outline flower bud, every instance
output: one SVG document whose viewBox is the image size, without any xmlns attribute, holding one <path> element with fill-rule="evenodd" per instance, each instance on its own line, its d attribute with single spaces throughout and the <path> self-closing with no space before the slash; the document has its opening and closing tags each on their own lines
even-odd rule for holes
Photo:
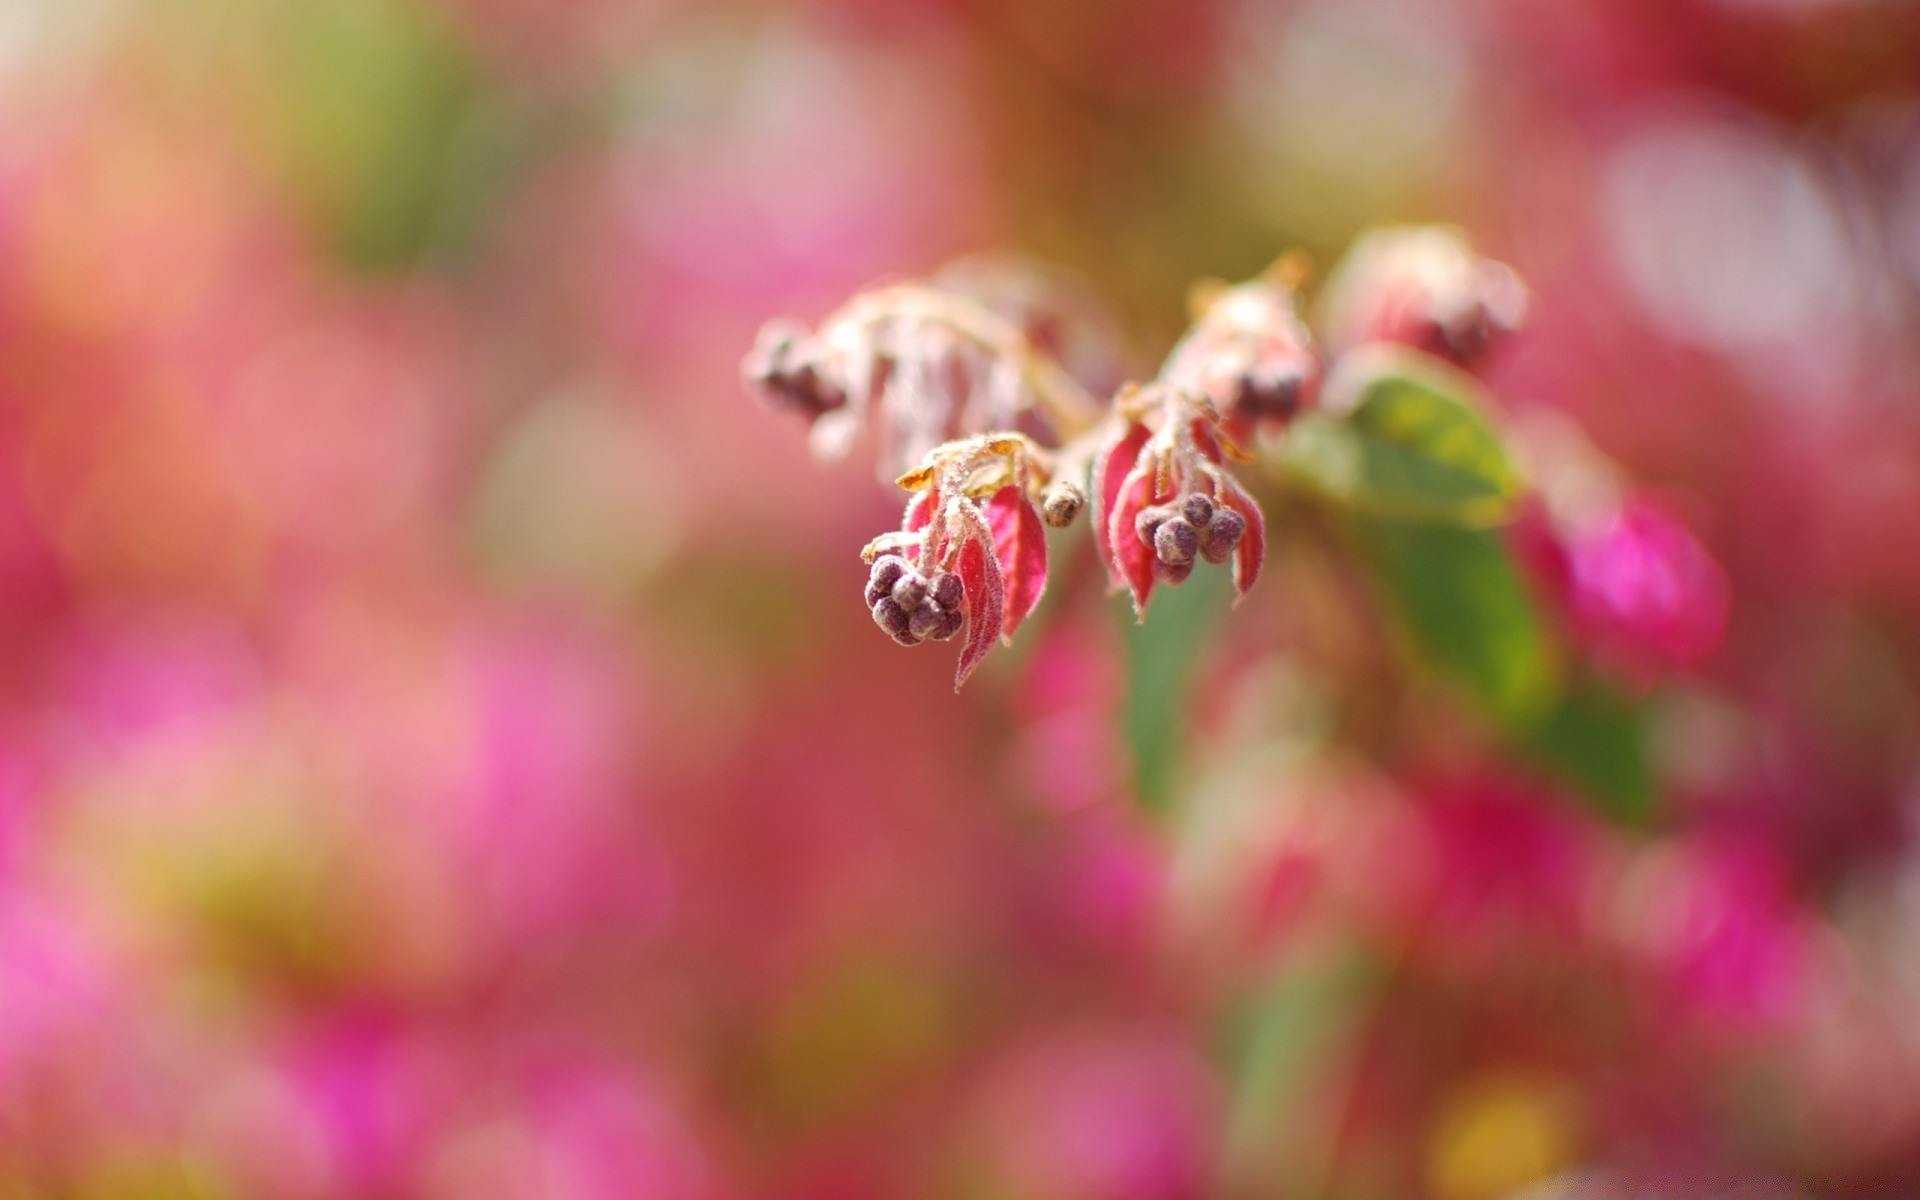
<svg viewBox="0 0 1920 1200">
<path fill-rule="evenodd" d="M 1202 552 L 1207 561 L 1215 563 L 1224 562 L 1232 555 L 1245 533 L 1246 527 L 1245 519 L 1236 511 L 1224 507 L 1216 510 L 1204 530 L 1202 541 Z"/>
<path fill-rule="evenodd" d="M 950 572 L 938 573 L 933 579 L 931 586 L 931 597 L 945 613 L 957 615 L 961 610 L 965 593 L 963 582 L 958 575 Z"/>
<path fill-rule="evenodd" d="M 1197 530 L 1205 529 L 1213 517 L 1214 507 L 1211 501 L 1206 495 L 1196 492 L 1185 497 L 1182 504 L 1181 513 L 1184 519 Z"/>
<path fill-rule="evenodd" d="M 928 593 L 927 581 L 917 572 L 909 570 L 901 575 L 892 587 L 891 595 L 894 602 L 904 610 L 910 612 L 920 607 L 926 600 Z"/>
<path fill-rule="evenodd" d="M 1140 541 L 1148 545 L 1154 545 L 1159 527 L 1173 514 L 1166 506 L 1151 506 L 1141 510 L 1135 520 L 1135 531 Z"/>
<path fill-rule="evenodd" d="M 889 597 L 883 597 L 872 606 L 872 615 L 876 624 L 902 645 L 914 645 L 919 639 L 911 634 L 909 613 Z"/>
<path fill-rule="evenodd" d="M 1084 490 L 1077 484 L 1063 480 L 1054 483 L 1048 487 L 1042 497 L 1041 513 L 1043 521 L 1050 527 L 1062 528 L 1071 524 L 1085 507 L 1087 500 Z"/>
<path fill-rule="evenodd" d="M 935 631 L 947 617 L 947 613 L 934 603 L 925 603 L 906 616 L 906 631 L 918 641 L 932 636 Z"/>
<path fill-rule="evenodd" d="M 1199 547 L 1199 536 L 1193 525 L 1183 518 L 1175 517 L 1160 524 L 1155 533 L 1153 542 L 1156 555 L 1159 561 L 1170 566 L 1191 565 Z"/>
<path fill-rule="evenodd" d="M 939 623 L 928 636 L 937 641 L 945 641 L 956 635 L 964 623 L 963 613 L 957 608 L 946 608 L 942 606 L 944 610 Z"/>
<path fill-rule="evenodd" d="M 819 346 L 806 328 L 796 322 L 776 320 L 764 326 L 743 366 L 745 378 L 770 401 L 815 417 L 844 405 L 846 398 L 844 391 L 825 377 Z"/>
<path fill-rule="evenodd" d="M 895 584 L 909 568 L 905 560 L 897 555 L 887 555 L 876 560 L 872 567 L 865 597 L 870 607 L 883 597 L 891 594 Z"/>
<path fill-rule="evenodd" d="M 908 616 L 908 631 L 915 641 L 927 639 L 942 625 L 946 614 L 937 603 L 929 602 L 913 610 Z"/>
<path fill-rule="evenodd" d="M 1234 390 L 1230 410 L 1255 418 L 1289 419 L 1299 410 L 1307 375 L 1301 365 L 1293 363 L 1275 364 L 1259 363 L 1251 366 L 1234 380 Z"/>
<path fill-rule="evenodd" d="M 1191 559 L 1181 563 L 1170 563 L 1163 559 L 1156 557 L 1152 562 L 1152 570 L 1155 578 L 1165 583 L 1176 584 L 1183 581 L 1191 575 L 1195 565 Z"/>
</svg>

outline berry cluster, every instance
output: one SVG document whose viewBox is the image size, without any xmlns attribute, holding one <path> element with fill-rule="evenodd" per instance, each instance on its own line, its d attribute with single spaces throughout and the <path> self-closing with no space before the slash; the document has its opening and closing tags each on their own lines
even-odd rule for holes
<svg viewBox="0 0 1920 1200">
<path fill-rule="evenodd" d="M 924 576 L 900 555 L 883 555 L 873 563 L 865 596 L 875 622 L 900 645 L 915 645 L 925 640 L 946 641 L 959 632 L 963 623 L 964 584 L 956 573 L 941 571 Z"/>
<path fill-rule="evenodd" d="M 1141 542 L 1154 548 L 1156 558 L 1153 570 L 1156 578 L 1167 583 L 1181 582 L 1192 572 L 1197 556 L 1217 565 L 1229 560 L 1246 532 L 1246 520 L 1230 508 L 1216 507 L 1208 496 L 1195 491 L 1180 498 L 1178 504 L 1158 505 L 1141 510 L 1135 520 L 1135 531 Z"/>
</svg>

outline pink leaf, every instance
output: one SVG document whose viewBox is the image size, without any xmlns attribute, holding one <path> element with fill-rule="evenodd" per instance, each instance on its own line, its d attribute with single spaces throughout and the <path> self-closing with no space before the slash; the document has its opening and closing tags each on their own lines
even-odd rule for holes
<svg viewBox="0 0 1920 1200">
<path fill-rule="evenodd" d="M 1136 531 L 1136 521 L 1141 511 L 1172 496 L 1156 496 L 1157 464 L 1150 459 L 1136 464 L 1119 489 L 1105 531 L 1107 544 L 1113 549 L 1108 570 L 1130 590 L 1137 618 L 1142 619 L 1155 581 L 1154 564 L 1156 558 L 1154 548 L 1139 537 Z"/>
<path fill-rule="evenodd" d="M 1191 425 L 1193 439 L 1197 448 L 1206 459 L 1216 465 L 1224 461 L 1224 453 L 1209 421 L 1205 419 L 1195 419 Z"/>
<path fill-rule="evenodd" d="M 1114 435 L 1103 448 L 1095 463 L 1092 496 L 1095 507 L 1092 516 L 1097 548 L 1113 588 L 1118 589 L 1126 584 L 1116 557 L 1114 543 L 1110 535 L 1110 517 L 1114 510 L 1122 484 L 1132 472 L 1142 448 L 1150 435 L 1145 426 L 1135 422 Z"/>
<path fill-rule="evenodd" d="M 995 555 L 1004 577 L 1006 590 L 1003 635 L 1009 639 L 1036 607 L 1045 590 L 1048 569 L 1045 530 L 1038 513 L 1020 488 L 1008 484 L 987 501 L 985 513 L 993 532 Z"/>
<path fill-rule="evenodd" d="M 937 488 L 931 485 L 916 493 L 910 498 L 903 517 L 902 528 L 904 532 L 915 533 L 925 528 L 930 521 Z"/>
<path fill-rule="evenodd" d="M 1235 604 L 1247 594 L 1256 582 L 1264 563 L 1265 545 L 1264 517 L 1258 504 L 1231 475 L 1222 470 L 1216 474 L 1217 488 L 1216 500 L 1240 515 L 1245 520 L 1245 530 L 1234 552 L 1233 577 L 1237 593 Z"/>
<path fill-rule="evenodd" d="M 1000 567 L 987 541 L 981 536 L 969 536 L 962 545 L 957 564 L 957 570 L 965 590 L 964 604 L 966 615 L 965 641 L 955 680 L 955 690 L 959 689 L 993 646 L 1001 631 L 1005 608 L 1005 587 Z"/>
</svg>

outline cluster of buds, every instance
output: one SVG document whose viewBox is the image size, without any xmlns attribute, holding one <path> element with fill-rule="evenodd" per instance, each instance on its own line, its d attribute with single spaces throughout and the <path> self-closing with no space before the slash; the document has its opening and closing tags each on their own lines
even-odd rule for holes
<svg viewBox="0 0 1920 1200">
<path fill-rule="evenodd" d="M 1039 603 L 1047 581 L 1047 549 L 1040 497 L 1059 494 L 1048 485 L 1048 465 L 1038 446 L 1021 434 L 996 434 L 950 442 L 934 450 L 923 465 L 896 481 L 914 493 L 904 512 L 901 529 L 872 540 L 862 553 L 871 566 L 866 596 L 875 623 L 903 646 L 949 639 L 966 629 L 955 686 L 961 686 L 998 639 L 1009 639 Z"/>
<path fill-rule="evenodd" d="M 1445 225 L 1377 230 L 1357 241 L 1322 291 L 1319 325 L 1335 353 L 1372 341 L 1410 345 L 1463 366 L 1472 366 L 1496 340 L 1518 328 L 1526 314 L 1529 294 L 1517 275 L 1507 265 L 1476 255 L 1460 230 Z"/>
<path fill-rule="evenodd" d="M 1264 520 L 1257 502 L 1223 466 L 1229 454 L 1245 457 L 1224 433 L 1219 412 L 1207 397 L 1165 383 L 1123 390 L 1116 403 L 1118 421 L 1095 462 L 1096 540 L 1113 583 L 1130 591 L 1137 614 L 1143 616 L 1156 583 L 1180 583 L 1191 574 L 1199 558 L 1216 564 L 1232 560 L 1236 590 L 1243 597 L 1258 578 L 1265 551 Z"/>
<path fill-rule="evenodd" d="M 1201 284 L 1192 294 L 1193 324 L 1149 385 L 1121 385 L 1110 405 L 1096 396 L 1110 386 L 1112 322 L 1089 322 L 1086 293 L 1040 273 L 1024 279 L 1002 263 L 978 263 L 920 282 L 863 291 L 812 330 L 791 321 L 769 322 L 743 368 L 747 382 L 771 402 L 806 416 L 817 456 L 841 458 L 863 430 L 877 438 L 881 473 L 912 493 L 899 530 L 874 539 L 862 554 L 871 568 L 864 598 L 876 624 L 901 645 L 960 639 L 959 686 L 996 641 L 1009 637 L 1033 610 L 1047 584 L 1046 527 L 1065 528 L 1091 505 L 1096 546 L 1114 590 L 1127 590 L 1142 620 L 1155 587 L 1181 583 L 1202 563 L 1230 564 L 1238 599 L 1252 588 L 1265 561 L 1265 524 L 1259 504 L 1227 468 L 1263 437 L 1284 434 L 1294 416 L 1316 403 L 1325 364 L 1301 314 L 1302 260 L 1290 255 L 1247 284 Z M 1330 287 L 1335 348 L 1363 340 L 1411 341 L 1460 361 L 1519 320 L 1526 296 L 1508 269 L 1473 255 L 1449 229 L 1379 234 Z M 1058 443 L 1045 447 L 1017 429 L 1048 428 Z"/>
<path fill-rule="evenodd" d="M 768 322 L 742 368 L 747 383 L 775 405 L 797 411 L 811 421 L 810 440 L 816 456 L 830 461 L 845 457 L 862 431 L 871 429 L 879 444 L 879 473 L 884 480 L 910 469 L 942 444 L 972 433 L 1012 429 L 1024 412 L 1041 409 L 1075 423 L 1096 421 L 1101 405 L 1051 358 L 1036 350 L 1023 326 L 964 294 L 928 284 L 898 284 L 860 294 L 812 330 L 790 319 Z"/>
<path fill-rule="evenodd" d="M 1299 286 L 1307 272 L 1302 258 L 1288 254 L 1256 279 L 1234 286 L 1213 279 L 1195 285 L 1188 299 L 1193 325 L 1170 354 L 1159 376 L 1162 382 L 1201 393 L 1213 404 L 1230 436 L 1249 443 L 1259 430 L 1281 427 L 1316 399 L 1322 372 L 1308 329 L 1299 316 Z"/>
<path fill-rule="evenodd" d="M 895 553 L 874 560 L 865 596 L 875 622 L 901 645 L 914 645 L 926 640 L 946 641 L 959 632 L 964 620 L 962 607 L 966 594 L 960 576 L 950 571 L 938 571 L 930 578 L 919 571 L 909 560 Z"/>
<path fill-rule="evenodd" d="M 846 406 L 847 390 L 835 380 L 839 372 L 835 370 L 822 347 L 814 342 L 805 326 L 790 320 L 775 320 L 764 325 L 743 368 L 747 380 L 772 402 L 814 420 Z"/>
<path fill-rule="evenodd" d="M 1156 559 L 1153 569 L 1156 579 L 1175 584 L 1190 575 L 1197 557 L 1215 564 L 1225 563 L 1241 543 L 1248 525 L 1245 518 L 1231 508 L 1217 507 L 1206 494 L 1196 492 L 1186 495 L 1178 506 L 1160 505 L 1141 510 L 1134 525 L 1139 540 L 1154 547 Z"/>
</svg>

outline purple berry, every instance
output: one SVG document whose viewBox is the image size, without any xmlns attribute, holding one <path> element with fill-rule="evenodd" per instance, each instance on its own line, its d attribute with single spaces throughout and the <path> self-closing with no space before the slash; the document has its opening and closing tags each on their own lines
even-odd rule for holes
<svg viewBox="0 0 1920 1200">
<path fill-rule="evenodd" d="M 943 641 L 950 639 L 961 630 L 963 622 L 963 614 L 957 609 L 946 609 L 941 616 L 940 623 L 929 636 L 934 640 Z"/>
<path fill-rule="evenodd" d="M 912 611 L 908 619 L 908 630 L 915 640 L 922 640 L 932 635 L 940 626 L 946 615 L 936 603 L 928 603 Z"/>
<path fill-rule="evenodd" d="M 927 599 L 928 589 L 926 580 L 915 571 L 907 571 L 894 583 L 891 594 L 892 598 L 902 609 L 910 612 L 918 608 Z"/>
<path fill-rule="evenodd" d="M 960 611 L 964 600 L 965 592 L 963 583 L 958 575 L 950 572 L 943 572 L 934 577 L 931 588 L 931 597 L 944 612 L 956 614 Z"/>
<path fill-rule="evenodd" d="M 1205 494 L 1195 492 L 1185 497 L 1181 509 L 1181 514 L 1185 520 L 1197 530 L 1206 529 L 1214 513 L 1214 504 Z"/>
<path fill-rule="evenodd" d="M 896 582 L 908 569 L 908 564 L 900 556 L 888 555 L 877 559 L 873 564 L 866 590 L 866 600 L 870 607 L 884 596 L 890 595 Z"/>
<path fill-rule="evenodd" d="M 1246 532 L 1246 521 L 1238 512 L 1223 508 L 1216 511 L 1212 519 L 1205 528 L 1203 552 L 1208 561 L 1216 563 L 1224 562 L 1232 554 Z"/>
<path fill-rule="evenodd" d="M 1135 521 L 1135 533 L 1144 544 L 1154 545 L 1159 527 L 1172 515 L 1166 506 L 1152 506 L 1141 510 Z"/>
<path fill-rule="evenodd" d="M 1184 518 L 1172 518 L 1160 524 L 1154 536 L 1154 548 L 1158 560 L 1170 566 L 1191 565 L 1199 546 L 1199 534 Z"/>
<path fill-rule="evenodd" d="M 1163 559 L 1157 558 L 1153 562 L 1152 567 L 1155 578 L 1165 583 L 1176 584 L 1183 581 L 1191 575 L 1195 565 L 1191 559 L 1185 562 L 1176 564 L 1167 562 Z"/>
<path fill-rule="evenodd" d="M 909 628 L 910 620 L 909 614 L 889 597 L 883 597 L 873 605 L 871 611 L 875 623 L 899 643 L 905 645 L 915 644 L 919 639 L 912 636 Z"/>
</svg>

